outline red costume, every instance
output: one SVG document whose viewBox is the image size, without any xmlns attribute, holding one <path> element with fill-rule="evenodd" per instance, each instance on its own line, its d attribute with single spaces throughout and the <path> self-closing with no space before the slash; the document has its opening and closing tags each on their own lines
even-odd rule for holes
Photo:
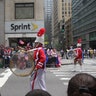
<svg viewBox="0 0 96 96">
<path fill-rule="evenodd" d="M 80 73 L 82 70 L 82 55 L 81 42 L 83 40 L 79 39 L 78 38 L 77 48 L 75 50 L 76 53 L 74 61 L 74 71 L 76 71 L 76 63 L 78 62 L 80 65 Z"/>
<path fill-rule="evenodd" d="M 76 60 L 81 59 L 82 59 L 82 49 L 81 48 L 77 48 L 75 49 L 76 55 L 76 59 L 75 57 Z"/>
<path fill-rule="evenodd" d="M 40 68 L 44 69 L 45 62 L 46 60 L 46 56 L 43 48 L 42 47 L 38 47 L 34 52 L 34 59 L 35 61 L 36 69 L 40 69 Z"/>
<path fill-rule="evenodd" d="M 35 63 L 35 70 L 34 68 L 35 71 L 33 76 L 32 77 L 31 82 L 31 86 L 32 90 L 35 89 L 39 89 L 46 90 L 45 77 L 46 73 L 45 69 L 46 71 L 46 64 L 45 66 L 46 60 L 46 55 L 43 48 L 44 39 L 43 39 L 42 35 L 44 35 L 45 31 L 44 27 L 43 29 L 42 27 L 37 34 L 38 37 L 36 38 L 35 43 L 35 47 L 36 49 L 34 51 L 34 55 L 33 56 Z"/>
</svg>

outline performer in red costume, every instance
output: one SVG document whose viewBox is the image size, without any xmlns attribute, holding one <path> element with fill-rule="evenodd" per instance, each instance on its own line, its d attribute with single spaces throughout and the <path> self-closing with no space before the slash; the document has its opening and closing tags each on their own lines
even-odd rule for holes
<svg viewBox="0 0 96 96">
<path fill-rule="evenodd" d="M 82 70 L 82 52 L 81 45 L 81 41 L 82 40 L 78 39 L 77 48 L 75 49 L 74 50 L 76 54 L 75 53 L 74 66 L 74 71 L 76 71 L 76 67 L 77 61 L 79 63 L 80 67 L 80 73 Z"/>
<path fill-rule="evenodd" d="M 35 63 L 35 71 L 33 76 L 32 74 L 31 82 L 31 86 L 32 90 L 35 89 L 39 89 L 46 90 L 45 77 L 46 73 L 45 69 L 46 71 L 46 64 L 45 66 L 46 57 L 43 47 L 44 39 L 42 37 L 45 31 L 44 27 L 43 29 L 42 27 L 37 34 L 38 37 L 36 38 L 35 43 L 35 48 L 36 50 L 34 52 L 34 56 L 33 56 Z"/>
</svg>

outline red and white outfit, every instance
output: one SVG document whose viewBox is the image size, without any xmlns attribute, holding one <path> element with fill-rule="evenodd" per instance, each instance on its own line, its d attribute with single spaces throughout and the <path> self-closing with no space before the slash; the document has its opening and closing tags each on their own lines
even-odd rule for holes
<svg viewBox="0 0 96 96">
<path fill-rule="evenodd" d="M 76 52 L 74 62 L 74 71 L 76 71 L 76 66 L 77 60 L 80 66 L 80 73 L 82 70 L 82 55 L 81 42 L 82 42 L 81 38 L 78 39 L 77 48 L 73 50 Z"/>
<path fill-rule="evenodd" d="M 77 61 L 80 65 L 80 73 L 82 70 L 82 49 L 79 47 L 80 48 L 76 48 L 75 51 L 76 53 L 74 61 L 74 71 L 76 71 L 76 63 Z"/>
<path fill-rule="evenodd" d="M 36 48 L 36 50 L 34 52 L 34 56 L 35 66 L 37 70 L 34 74 L 31 79 L 32 79 L 31 84 L 32 91 L 34 89 L 39 89 L 46 90 L 45 77 L 45 73 L 46 73 L 45 69 L 46 67 L 45 66 L 46 56 L 43 48 L 41 47 L 40 47 Z"/>
<path fill-rule="evenodd" d="M 82 60 L 82 49 L 81 48 L 77 48 L 75 49 L 76 55 L 75 60 L 78 60 L 76 61 L 81 60 Z"/>
<path fill-rule="evenodd" d="M 32 91 L 34 89 L 39 89 L 46 90 L 45 77 L 46 73 L 45 69 L 46 69 L 45 65 L 46 66 L 45 64 L 46 60 L 46 55 L 43 48 L 44 38 L 41 36 L 43 36 L 45 32 L 45 28 L 41 28 L 37 34 L 36 41 L 35 39 L 35 44 L 36 50 L 34 50 L 34 55 L 33 55 L 35 63 L 35 70 L 36 70 L 32 76 L 31 81 L 31 87 Z"/>
</svg>

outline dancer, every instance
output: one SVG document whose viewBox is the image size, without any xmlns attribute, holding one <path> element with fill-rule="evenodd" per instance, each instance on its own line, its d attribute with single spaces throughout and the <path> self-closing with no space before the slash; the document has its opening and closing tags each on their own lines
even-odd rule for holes
<svg viewBox="0 0 96 96">
<path fill-rule="evenodd" d="M 74 49 L 74 50 L 76 54 L 75 53 L 74 64 L 74 70 L 72 71 L 76 71 L 76 64 L 79 63 L 80 67 L 80 73 L 82 70 L 82 55 L 81 42 L 78 42 L 77 44 L 77 48 Z"/>
<path fill-rule="evenodd" d="M 42 35 L 43 30 L 45 33 L 45 29 L 43 28 L 41 28 L 39 32 L 38 31 L 37 36 L 38 36 L 35 41 L 35 46 L 36 50 L 34 52 L 34 56 L 33 56 L 35 64 L 35 70 L 34 68 L 35 71 L 33 76 L 32 74 L 31 82 L 31 86 L 32 90 L 37 89 L 47 90 L 46 89 L 45 78 L 46 70 L 45 72 L 46 68 L 46 64 L 45 66 L 46 59 L 46 55 L 43 47 L 44 39 L 43 40 L 42 36 L 44 33 Z"/>
</svg>

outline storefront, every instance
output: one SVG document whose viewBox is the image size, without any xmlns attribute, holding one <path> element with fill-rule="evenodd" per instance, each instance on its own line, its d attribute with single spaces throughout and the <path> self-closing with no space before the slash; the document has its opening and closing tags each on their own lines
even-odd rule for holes
<svg viewBox="0 0 96 96">
<path fill-rule="evenodd" d="M 5 22 L 5 41 L 6 39 L 5 45 L 8 46 L 12 46 L 13 47 L 21 44 L 19 42 L 21 39 L 24 43 L 23 46 L 26 46 L 28 42 L 29 43 L 32 45 L 36 38 L 37 32 L 38 32 L 40 28 L 44 27 L 44 22 L 42 21 L 13 21 L 9 22 Z"/>
<path fill-rule="evenodd" d="M 38 32 L 40 28 L 44 27 L 44 9 L 43 0 L 37 1 L 39 0 L 5 0 L 4 7 L 5 5 L 4 12 L 5 10 L 4 16 L 5 14 L 4 19 L 5 19 L 4 21 L 5 27 L 4 34 L 5 44 L 3 45 L 8 46 L 15 46 L 19 45 L 19 41 L 22 40 L 24 42 L 24 46 L 28 43 L 30 42 L 32 44 L 35 40 L 37 33 Z"/>
<path fill-rule="evenodd" d="M 31 44 L 29 45 L 33 46 L 33 43 L 35 40 L 34 36 L 33 38 L 14 38 L 16 39 L 12 38 L 9 38 L 9 46 L 14 47 L 20 45 L 18 46 L 23 46 L 21 47 L 28 45 L 26 44 Z M 20 42 L 21 39 L 23 43 L 24 42 L 22 45 Z"/>
</svg>

